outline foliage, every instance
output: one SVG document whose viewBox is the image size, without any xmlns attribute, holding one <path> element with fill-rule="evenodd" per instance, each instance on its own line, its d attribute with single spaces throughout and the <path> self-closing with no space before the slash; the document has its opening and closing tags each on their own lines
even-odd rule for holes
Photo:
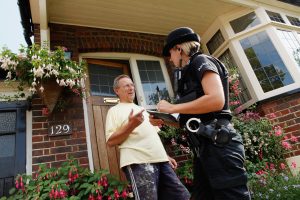
<svg viewBox="0 0 300 200">
<path fill-rule="evenodd" d="M 193 166 L 192 159 L 190 159 L 186 161 L 180 166 L 176 169 L 176 173 L 178 177 L 181 181 L 187 188 L 190 192 L 192 191 L 193 183 Z"/>
<path fill-rule="evenodd" d="M 86 64 L 83 62 L 78 63 L 74 61 L 65 58 L 64 54 L 67 49 L 63 47 L 57 47 L 55 51 L 50 51 L 47 46 L 40 46 L 35 44 L 29 47 L 22 46 L 19 50 L 19 54 L 14 53 L 10 50 L 4 47 L 0 53 L 0 58 L 1 68 L 7 72 L 6 78 L 6 82 L 18 81 L 18 94 L 13 96 L 0 95 L 0 99 L 11 100 L 16 100 L 20 97 L 25 97 L 24 88 L 29 86 L 29 91 L 31 95 L 36 93 L 37 91 L 44 92 L 43 84 L 50 80 L 55 80 L 58 85 L 67 88 L 76 94 L 84 98 L 85 90 L 83 82 L 86 77 L 85 70 L 86 72 Z"/>
<path fill-rule="evenodd" d="M 300 193 L 300 175 L 293 175 L 286 167 L 284 163 L 280 163 L 279 167 L 275 168 L 275 165 L 271 163 L 272 164 L 266 165 L 265 170 L 261 170 L 257 172 L 255 177 L 253 177 L 249 182 L 251 192 L 252 191 L 252 195 L 253 199 L 261 200 L 262 199 L 291 200 L 295 200 L 299 199 Z M 295 168 L 297 166 L 294 164 L 292 164 L 291 168 Z"/>
<path fill-rule="evenodd" d="M 37 173 L 34 177 L 24 174 L 17 176 L 15 180 L 15 187 L 9 191 L 11 195 L 7 200 L 42 199 L 48 200 L 53 199 L 63 199 L 78 200 L 83 199 L 96 200 L 101 199 L 105 200 L 114 199 L 130 199 L 131 193 L 128 192 L 130 188 L 125 182 L 121 182 L 111 175 L 106 171 L 99 171 L 92 173 L 87 169 L 79 166 L 77 160 L 71 160 L 64 162 L 60 168 L 47 168 L 45 165 L 41 165 Z M 1 200 L 7 199 L 5 196 Z"/>
</svg>

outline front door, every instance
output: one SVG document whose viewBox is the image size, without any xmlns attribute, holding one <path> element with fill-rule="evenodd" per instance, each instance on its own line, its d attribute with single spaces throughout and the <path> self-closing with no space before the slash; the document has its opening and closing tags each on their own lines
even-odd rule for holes
<svg viewBox="0 0 300 200">
<path fill-rule="evenodd" d="M 93 160 L 95 169 L 107 169 L 111 174 L 115 175 L 121 179 L 124 180 L 125 177 L 119 167 L 119 152 L 118 147 L 111 148 L 106 145 L 105 132 L 106 115 L 110 107 L 111 107 L 118 103 L 118 99 L 113 90 L 113 81 L 116 76 L 123 74 L 129 74 L 129 65 L 128 61 L 120 61 L 89 59 L 87 59 L 89 74 L 89 81 L 88 86 L 90 89 L 90 97 L 88 101 L 89 124 L 91 136 L 92 149 L 93 153 Z"/>
<path fill-rule="evenodd" d="M 14 188 L 14 179 L 17 174 L 25 173 L 26 167 L 26 134 L 25 136 L 26 128 L 26 113 L 25 104 L 19 103 L 7 103 L 1 102 L 0 105 L 0 197 L 4 196 L 8 196 L 9 189 Z"/>
</svg>

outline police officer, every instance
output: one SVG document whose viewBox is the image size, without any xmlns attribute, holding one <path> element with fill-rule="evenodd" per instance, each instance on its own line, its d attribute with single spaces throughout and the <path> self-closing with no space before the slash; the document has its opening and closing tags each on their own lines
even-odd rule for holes
<svg viewBox="0 0 300 200">
<path fill-rule="evenodd" d="M 180 113 L 180 126 L 185 127 L 188 120 L 194 117 L 201 120 L 203 127 L 209 127 L 208 132 L 202 133 L 207 129 L 202 129 L 195 135 L 189 137 L 191 146 L 195 152 L 194 161 L 194 186 L 193 199 L 218 200 L 222 199 L 227 200 L 247 200 L 251 198 L 247 186 L 247 175 L 244 166 L 244 149 L 241 136 L 235 130 L 230 122 L 232 117 L 228 106 L 229 96 L 228 72 L 222 63 L 217 59 L 207 55 L 200 53 L 200 37 L 191 28 L 185 27 L 180 27 L 170 32 L 166 39 L 166 43 L 163 50 L 163 55 L 169 57 L 171 62 L 180 69 L 178 84 L 178 90 L 179 100 L 175 105 L 163 100 L 157 104 L 157 109 L 162 112 L 173 113 Z M 222 134 L 218 134 L 222 127 Z M 222 140 L 221 136 L 225 136 L 225 140 Z"/>
</svg>

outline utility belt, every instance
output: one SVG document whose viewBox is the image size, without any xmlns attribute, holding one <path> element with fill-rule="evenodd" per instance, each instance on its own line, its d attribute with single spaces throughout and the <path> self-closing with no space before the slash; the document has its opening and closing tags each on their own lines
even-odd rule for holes
<svg viewBox="0 0 300 200">
<path fill-rule="evenodd" d="M 230 120 L 226 119 L 215 119 L 207 122 L 203 122 L 198 118 L 190 118 L 186 123 L 185 127 L 184 128 L 187 132 L 188 134 L 190 146 L 193 150 L 197 152 L 201 145 L 201 143 L 206 141 L 210 142 L 219 147 L 223 147 L 231 142 L 232 138 L 236 135 L 236 131 L 235 131 L 230 123 Z"/>
</svg>

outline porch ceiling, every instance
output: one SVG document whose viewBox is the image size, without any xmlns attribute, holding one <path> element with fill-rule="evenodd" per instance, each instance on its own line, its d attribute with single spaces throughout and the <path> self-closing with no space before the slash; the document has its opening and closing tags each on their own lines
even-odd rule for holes
<svg viewBox="0 0 300 200">
<path fill-rule="evenodd" d="M 173 28 L 181 26 L 188 26 L 192 28 L 201 35 L 202 35 L 217 17 L 225 13 L 242 8 L 242 5 L 223 0 L 105 0 L 47 0 L 48 23 L 58 23 L 103 28 L 139 32 L 159 34 L 165 35 Z M 31 7 L 33 22 L 36 23 L 40 23 L 39 6 L 39 0 L 31 0 Z"/>
</svg>

